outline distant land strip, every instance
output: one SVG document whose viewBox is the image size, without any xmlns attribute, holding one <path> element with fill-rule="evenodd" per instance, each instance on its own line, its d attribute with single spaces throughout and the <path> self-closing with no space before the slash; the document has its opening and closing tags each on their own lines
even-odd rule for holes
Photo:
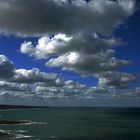
<svg viewBox="0 0 140 140">
<path fill-rule="evenodd" d="M 46 106 L 33 106 L 19 105 L 0 105 L 0 109 L 18 109 L 31 108 L 46 108 Z"/>
</svg>

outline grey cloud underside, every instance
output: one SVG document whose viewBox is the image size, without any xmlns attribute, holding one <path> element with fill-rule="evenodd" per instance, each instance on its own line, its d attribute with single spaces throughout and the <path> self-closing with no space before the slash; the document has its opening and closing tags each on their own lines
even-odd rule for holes
<svg viewBox="0 0 140 140">
<path fill-rule="evenodd" d="M 13 63 L 12 62 L 8 60 L 8 58 L 3 55 L 0 55 L 0 79 L 6 79 L 13 76 L 14 74 L 15 67 Z"/>
<path fill-rule="evenodd" d="M 0 0 L 0 33 L 11 34 L 33 36 L 42 35 L 48 33 L 65 33 L 69 34 L 80 31 L 98 32 L 102 34 L 107 35 L 112 34 L 114 27 L 121 23 L 124 19 L 128 17 L 133 13 L 134 9 L 134 1 L 128 0 L 126 3 L 122 0 L 115 1 L 103 0 L 92 0 L 88 2 L 84 0 L 58 0 L 60 1 L 52 0 L 27 0 L 29 1 L 21 0 Z"/>
<path fill-rule="evenodd" d="M 103 53 L 92 56 L 87 56 L 80 54 L 79 58 L 79 62 L 78 59 L 76 63 L 74 63 L 74 64 L 66 60 L 69 60 L 67 59 L 71 54 L 70 55 L 69 53 L 64 55 L 57 57 L 59 58 L 53 58 L 46 62 L 46 66 L 55 67 L 62 67 L 64 71 L 65 70 L 71 70 L 80 73 L 84 75 L 94 75 L 95 73 L 99 73 L 101 72 L 115 70 L 121 67 L 126 65 L 130 63 L 129 62 L 124 60 L 119 60 L 114 57 L 107 59 L 106 58 L 107 57 L 109 57 L 102 54 Z M 102 57 L 106 57 L 104 58 Z"/>
<path fill-rule="evenodd" d="M 126 88 L 129 83 L 135 81 L 135 77 L 133 75 L 126 73 L 117 72 L 107 71 L 109 72 L 100 73 L 102 74 L 97 74 L 97 76 L 99 79 L 99 86 L 102 87 L 106 87 L 108 86 L 114 88 Z"/>
</svg>

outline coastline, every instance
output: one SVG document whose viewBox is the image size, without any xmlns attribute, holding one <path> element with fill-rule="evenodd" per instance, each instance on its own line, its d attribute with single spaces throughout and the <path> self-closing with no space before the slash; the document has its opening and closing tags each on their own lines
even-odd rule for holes
<svg viewBox="0 0 140 140">
<path fill-rule="evenodd" d="M 38 108 L 47 108 L 43 106 L 33 106 L 19 105 L 0 105 L 0 111 L 3 110 L 1 111 L 8 110 L 12 110 L 21 109 L 25 109 Z"/>
</svg>

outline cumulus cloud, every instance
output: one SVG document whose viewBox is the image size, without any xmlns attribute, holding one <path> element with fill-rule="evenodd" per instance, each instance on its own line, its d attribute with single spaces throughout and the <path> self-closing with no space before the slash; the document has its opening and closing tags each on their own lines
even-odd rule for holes
<svg viewBox="0 0 140 140">
<path fill-rule="evenodd" d="M 15 74 L 11 79 L 11 81 L 22 83 L 28 83 L 43 82 L 51 82 L 56 79 L 56 74 L 52 73 L 53 74 L 47 74 L 44 72 L 40 72 L 40 70 L 36 68 L 34 68 L 30 70 L 23 69 L 19 69 L 15 70 Z"/>
<path fill-rule="evenodd" d="M 118 88 L 122 88 L 127 87 L 127 85 L 131 82 L 135 80 L 135 77 L 132 75 L 127 73 L 115 72 L 110 71 L 102 73 L 97 76 L 99 79 L 99 87 L 107 87 Z"/>
<path fill-rule="evenodd" d="M 135 10 L 135 0 L 126 0 L 128 1 L 120 0 L 87 0 L 89 1 L 83 0 L 39 0 L 30 0 L 26 1 L 22 0 L 0 0 L 0 32 L 2 33 L 9 34 L 33 36 L 48 34 L 39 39 L 37 44 L 30 42 L 26 42 L 22 43 L 20 48 L 21 52 L 37 59 L 45 59 L 46 61 L 45 65 L 51 67 L 60 67 L 66 70 L 70 70 L 86 75 L 94 75 L 98 73 L 103 73 L 109 71 L 117 71 L 121 67 L 129 64 L 130 62 L 125 60 L 121 60 L 114 57 L 115 53 L 114 46 L 117 46 L 121 44 L 121 40 L 109 36 L 112 36 L 115 29 L 119 25 L 127 18 L 133 14 Z M 33 71 L 21 70 L 16 70 L 13 80 L 18 81 L 23 81 L 27 82 L 32 81 L 37 82 L 35 81 L 40 78 L 40 82 L 46 80 L 42 73 L 32 70 Z M 31 78 L 33 74 L 35 78 L 38 77 L 37 79 Z"/>
<path fill-rule="evenodd" d="M 29 54 L 28 55 L 36 58 L 37 59 L 46 59 L 51 55 L 57 55 L 57 53 L 63 53 L 68 51 L 67 48 L 68 50 L 67 45 L 67 43 L 70 43 L 73 37 L 71 36 L 69 36 L 69 37 L 64 34 L 58 34 L 51 38 L 48 36 L 47 35 L 40 38 L 38 41 L 37 45 L 34 48 L 34 44 L 33 46 L 32 42 L 25 42 L 21 44 L 21 46 L 20 51 L 25 54 Z M 72 45 L 71 46 L 70 44 L 69 49 L 71 49 Z"/>
<path fill-rule="evenodd" d="M 130 61 L 120 59 L 115 57 L 115 47 L 121 45 L 122 41 L 113 36 L 114 30 L 135 12 L 135 0 L 58 0 L 27 0 L 29 1 L 21 0 L 0 0 L 0 34 L 11 34 L 23 36 L 42 36 L 37 43 L 27 42 L 22 43 L 20 49 L 21 52 L 37 59 L 45 59 L 47 67 L 60 67 L 65 70 L 71 70 L 79 73 L 83 75 L 91 75 L 97 77 L 99 80 L 98 87 L 87 87 L 84 85 L 71 81 L 67 81 L 59 79 L 56 74 L 48 74 L 37 69 L 25 70 L 27 69 L 16 69 L 13 63 L 4 56 L 0 55 L 0 79 L 2 79 L 0 85 L 3 95 L 10 96 L 15 92 L 15 96 L 28 97 L 43 99 L 52 98 L 91 99 L 103 97 L 112 98 L 113 94 L 111 95 L 110 89 L 126 87 L 131 82 L 135 79 L 131 74 L 118 72 L 118 69 L 123 66 L 130 64 Z"/>
<path fill-rule="evenodd" d="M 86 99 L 91 99 L 97 97 L 95 96 L 99 97 L 99 94 L 104 93 L 105 93 L 105 91 L 102 87 L 102 90 L 98 88 L 93 89 L 92 87 L 88 87 L 85 85 L 75 82 L 71 80 L 63 80 L 57 77 L 57 75 L 52 73 L 47 74 L 49 73 L 42 72 L 38 69 L 32 68 L 34 69 L 29 70 L 23 69 L 15 69 L 17 68 L 14 69 L 14 73 L 12 76 L 4 78 L 0 81 L 0 95 L 1 97 L 9 100 L 16 99 L 39 100 L 43 100 L 52 98 L 59 99 L 71 99 L 75 100 Z M 4 57 L 8 60 L 9 59 L 5 56 L 2 57 Z M 12 61 L 11 63 L 10 59 L 9 62 L 14 65 Z M 96 94 L 97 92 L 98 94 L 98 95 Z M 98 93 L 97 91 L 98 89 Z"/>
<path fill-rule="evenodd" d="M 131 63 L 130 61 L 120 59 L 115 57 L 115 46 L 120 46 L 122 43 L 121 39 L 116 39 L 113 35 L 115 28 L 120 24 L 127 18 L 134 13 L 135 9 L 135 0 L 127 0 L 129 1 L 119 0 L 114 1 L 112 0 L 88 0 L 90 1 L 82 0 L 65 0 L 59 1 L 53 0 L 51 1 L 47 0 L 45 1 L 41 1 L 37 4 L 44 2 L 44 7 L 50 11 L 55 9 L 57 11 L 55 15 L 56 17 L 54 21 L 54 12 L 50 12 L 50 14 L 45 14 L 44 19 L 47 19 L 49 16 L 49 20 L 43 20 L 46 21 L 46 27 L 44 31 L 52 35 L 45 35 L 39 39 L 37 43 L 27 42 L 22 43 L 20 49 L 21 53 L 26 54 L 37 59 L 45 59 L 46 61 L 45 65 L 48 67 L 60 67 L 64 70 L 70 70 L 79 73 L 83 75 L 89 75 L 96 76 L 99 80 L 99 85 L 105 86 L 120 87 L 121 83 L 123 88 L 128 85 L 132 80 L 134 78 L 130 78 L 132 75 L 116 72 L 120 67 L 125 66 Z M 118 85 L 111 79 L 103 75 L 110 72 L 115 73 L 115 79 L 119 81 Z M 33 31 L 29 33 L 34 34 Z M 124 78 L 129 77 L 128 80 Z M 30 9 L 31 14 L 32 9 Z M 33 9 L 36 11 L 36 8 Z M 35 27 L 34 25 L 31 27 Z"/>
<path fill-rule="evenodd" d="M 136 87 L 135 90 L 135 92 L 139 94 L 140 92 L 140 87 Z"/>
<path fill-rule="evenodd" d="M 0 79 L 6 79 L 12 77 L 14 74 L 15 67 L 13 63 L 5 56 L 4 55 L 0 55 Z"/>
<path fill-rule="evenodd" d="M 36 58 L 37 59 L 43 59 L 47 60 L 46 65 L 45 63 L 46 66 L 57 67 L 61 67 L 64 69 L 71 70 L 84 74 L 93 74 L 97 72 L 107 71 L 111 70 L 115 70 L 122 66 L 124 66 L 130 63 L 129 61 L 116 59 L 114 56 L 115 52 L 113 49 L 114 49 L 114 47 L 121 44 L 121 40 L 114 38 L 105 39 L 107 38 L 102 38 L 98 35 L 95 33 L 93 34 L 81 34 L 68 36 L 64 34 L 58 34 L 51 38 L 49 36 L 45 36 L 39 39 L 37 44 L 34 47 L 33 43 L 29 42 L 25 42 L 21 44 L 20 51 L 23 53 Z"/>
<path fill-rule="evenodd" d="M 103 51 L 101 52 L 105 52 L 106 50 L 114 48 L 114 46 L 120 45 L 121 44 L 121 40 L 114 38 L 107 39 L 103 38 L 100 38 L 98 34 L 94 33 L 95 34 L 83 34 L 79 33 L 79 34 L 69 36 L 65 34 L 58 34 L 53 37 L 45 36 L 41 37 L 38 41 L 37 46 L 36 44 L 34 48 L 34 44 L 31 42 L 25 42 L 21 44 L 21 48 L 20 49 L 22 53 L 27 54 L 36 58 L 37 59 L 45 59 L 52 55 L 56 56 L 64 54 L 68 52 L 78 52 L 88 54 L 93 54 Z"/>
<path fill-rule="evenodd" d="M 76 72 L 80 72 L 80 73 L 89 75 L 90 74 L 94 74 L 98 72 L 102 72 L 106 71 L 115 70 L 122 66 L 129 64 L 129 62 L 124 60 L 119 60 L 114 57 L 110 57 L 109 59 L 109 52 L 104 54 L 105 53 L 101 53 L 93 55 L 86 55 L 80 54 L 76 52 L 70 52 L 58 57 L 59 58 L 51 58 L 47 63 L 46 61 L 46 66 L 57 67 L 61 67 L 65 70 L 72 70 Z"/>
<path fill-rule="evenodd" d="M 48 86 L 48 84 L 46 83 L 38 83 L 34 84 L 35 89 L 34 87 L 34 89 L 37 94 L 37 95 L 42 96 L 42 94 L 43 92 L 43 96 L 46 98 L 67 98 L 80 99 L 82 94 L 83 95 L 84 95 L 86 90 L 87 90 L 87 87 L 86 86 L 75 82 L 70 80 L 66 81 L 61 81 L 61 86 L 59 85 L 54 85 Z"/>
<path fill-rule="evenodd" d="M 75 82 L 71 80 L 63 80 L 59 78 L 58 77 L 57 75 L 53 73 L 48 73 L 42 72 L 38 69 L 36 68 L 30 69 L 32 70 L 22 69 L 17 69 L 14 67 L 14 69 L 9 69 L 14 71 L 13 72 L 12 75 L 8 75 L 4 77 L 0 80 L 0 95 L 2 95 L 4 97 L 13 98 L 17 97 L 35 99 L 33 98 L 37 99 L 39 98 L 43 100 L 43 99 L 54 98 L 72 98 L 79 99 L 82 93 L 84 95 L 87 88 L 86 86 L 79 83 Z M 1 58 L 3 58 L 3 61 L 6 60 L 6 64 L 12 64 L 13 67 L 14 65 L 6 56 L 2 55 L 1 54 Z M 5 65 L 1 65 L 0 68 L 4 67 L 5 69 Z"/>
<path fill-rule="evenodd" d="M 123 20 L 128 17 L 134 12 L 135 8 L 135 0 L 126 0 L 128 1 L 120 0 L 113 1 L 109 0 L 89 0 L 88 2 L 85 0 L 58 0 L 60 1 L 54 0 L 27 0 L 29 1 L 21 0 L 0 0 L 0 32 L 5 34 L 28 35 L 34 35 L 32 36 L 40 35 L 48 33 L 71 33 L 84 30 L 94 32 L 98 32 L 102 34 L 107 35 L 111 34 L 115 27 L 119 25 Z"/>
<path fill-rule="evenodd" d="M 3 90 L 7 91 L 20 92 L 30 91 L 31 90 L 28 84 L 23 84 L 25 83 L 20 84 L 6 81 L 0 81 L 0 90 L 2 91 Z"/>
<path fill-rule="evenodd" d="M 15 69 L 14 71 L 14 75 L 10 76 L 11 77 L 6 77 L 1 80 L 0 81 L 0 99 L 1 103 L 18 104 L 39 105 L 45 105 L 56 106 L 66 105 L 71 106 L 80 105 L 92 105 L 90 106 L 97 105 L 105 105 L 109 104 L 113 105 L 115 101 L 116 105 L 118 105 L 118 102 L 122 103 L 127 103 L 123 105 L 125 105 L 130 101 L 134 100 L 138 101 L 139 97 L 139 88 L 137 88 L 133 90 L 123 90 L 118 89 L 119 88 L 123 86 L 121 85 L 126 85 L 130 81 L 135 79 L 130 75 L 125 73 L 111 72 L 105 73 L 101 75 L 97 75 L 99 78 L 104 77 L 105 80 L 102 83 L 100 79 L 100 85 L 97 87 L 89 87 L 87 86 L 71 80 L 64 80 L 58 78 L 56 74 L 51 73 L 51 74 L 46 73 L 34 68 L 34 69 L 29 70 L 23 69 Z M 7 60 L 9 59 L 5 56 L 3 56 Z M 10 60 L 9 61 L 10 63 L 14 65 Z M 115 79 L 114 79 L 110 77 L 115 77 Z M 113 88 L 117 87 L 117 89 L 115 89 Z"/>
</svg>

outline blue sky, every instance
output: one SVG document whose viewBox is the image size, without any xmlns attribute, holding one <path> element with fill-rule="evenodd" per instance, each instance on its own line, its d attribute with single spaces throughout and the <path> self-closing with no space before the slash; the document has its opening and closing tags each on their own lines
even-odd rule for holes
<svg viewBox="0 0 140 140">
<path fill-rule="evenodd" d="M 27 100 L 32 100 L 30 104 L 38 104 L 33 102 L 37 100 L 42 101 L 45 106 L 46 104 L 45 100 L 53 99 L 57 104 L 72 105 L 72 102 L 64 103 L 65 100 L 78 100 L 76 104 L 82 105 L 85 104 L 85 100 L 90 100 L 99 105 L 104 105 L 108 104 L 113 105 L 118 105 L 120 104 L 130 106 L 135 102 L 134 105 L 139 106 L 140 80 L 140 50 L 139 45 L 140 35 L 140 31 L 139 27 L 140 23 L 139 17 L 140 17 L 139 3 L 134 0 L 119 0 L 115 1 L 103 0 L 92 0 L 88 2 L 84 0 L 76 0 L 70 2 L 66 0 L 57 1 L 41 0 L 41 2 L 30 0 L 26 3 L 25 1 L 21 0 L 21 2 L 9 0 L 1 1 L 0 2 L 0 57 L 0 72 L 1 102 L 7 104 L 10 99 L 11 104 L 20 103 L 22 99 Z M 114 96 L 119 99 L 116 101 L 114 100 Z M 129 105 L 130 99 L 131 96 L 131 102 Z"/>
<path fill-rule="evenodd" d="M 126 71 L 134 74 L 135 75 L 136 75 L 137 80 L 135 84 L 132 85 L 137 86 L 139 86 L 140 84 L 140 79 L 139 75 L 140 69 L 140 65 L 139 61 L 140 55 L 139 56 L 140 50 L 140 42 L 139 44 L 140 36 L 140 30 L 139 26 L 140 22 L 139 18 L 140 16 L 140 11 L 138 8 L 135 13 L 127 20 L 124 26 L 126 26 L 126 28 L 121 28 L 117 30 L 116 31 L 116 35 L 122 38 L 123 41 L 128 43 L 124 46 L 126 47 L 121 47 L 117 49 L 116 54 L 118 56 L 121 58 L 131 60 L 132 62 L 132 64 L 127 66 L 128 67 L 123 67 L 122 71 Z"/>
</svg>

